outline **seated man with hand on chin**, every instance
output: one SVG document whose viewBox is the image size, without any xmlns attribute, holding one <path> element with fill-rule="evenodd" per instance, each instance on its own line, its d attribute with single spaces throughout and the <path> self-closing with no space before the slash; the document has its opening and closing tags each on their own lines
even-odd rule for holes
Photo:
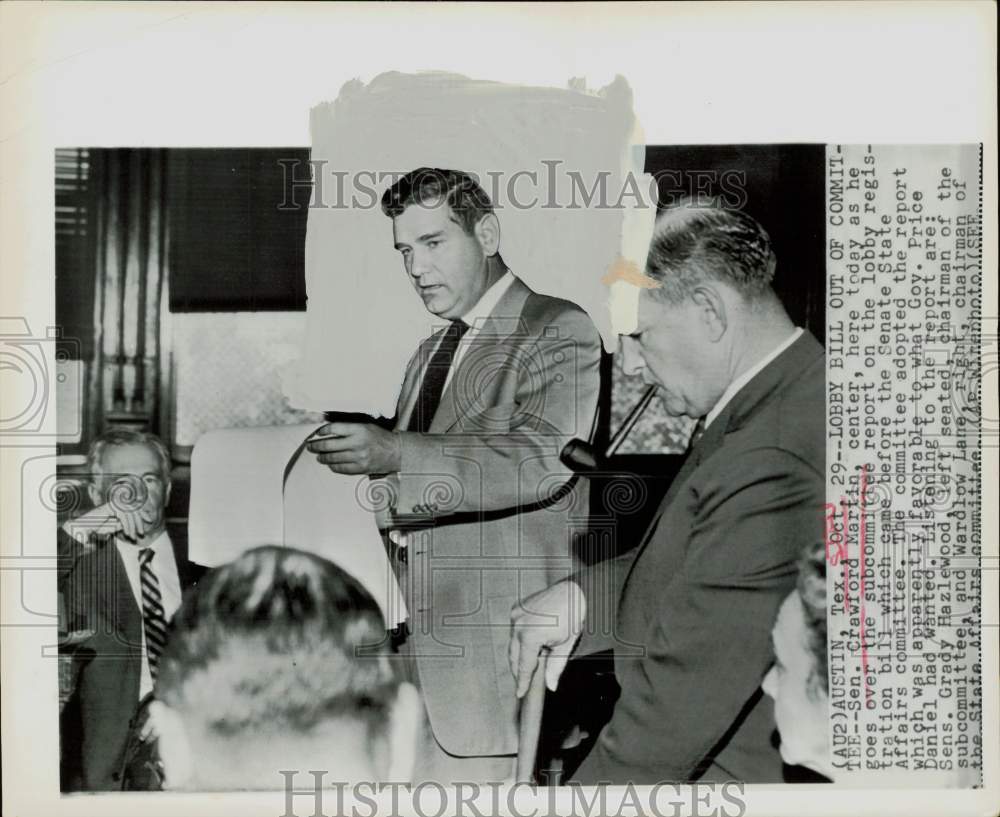
<svg viewBox="0 0 1000 817">
<path fill-rule="evenodd" d="M 70 663 L 74 687 L 62 713 L 63 788 L 101 791 L 127 787 L 158 787 L 158 781 L 144 775 L 144 782 L 126 779 L 131 744 L 151 737 L 148 721 L 138 717 L 141 702 L 152 693 L 169 620 L 181 602 L 182 591 L 195 583 L 205 569 L 178 557 L 166 529 L 166 511 L 171 488 L 169 452 L 153 434 L 128 430 L 112 430 L 97 437 L 89 449 L 90 497 L 96 507 L 66 523 L 59 532 L 59 554 L 68 556 L 71 565 L 59 581 L 65 614 L 59 628 L 71 635 L 60 647 L 61 659 Z"/>
</svg>

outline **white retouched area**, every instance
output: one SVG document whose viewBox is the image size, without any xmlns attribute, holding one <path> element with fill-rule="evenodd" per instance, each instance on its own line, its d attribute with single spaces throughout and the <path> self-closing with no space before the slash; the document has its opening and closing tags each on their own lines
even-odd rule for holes
<svg viewBox="0 0 1000 817">
<path fill-rule="evenodd" d="M 393 246 L 392 221 L 380 209 L 381 196 L 397 178 L 418 167 L 456 169 L 475 175 L 493 203 L 501 227 L 500 254 L 507 266 L 533 290 L 574 302 L 588 312 L 612 352 L 617 340 L 608 309 L 608 284 L 604 279 L 627 251 L 636 254 L 627 260 L 641 269 L 646 257 L 641 231 L 656 209 L 649 185 L 631 177 L 634 163 L 640 171 L 645 155 L 629 141 L 635 131 L 629 86 L 621 77 L 599 91 L 510 85 L 427 71 L 420 74 L 384 73 L 368 84 L 347 83 L 334 102 L 317 106 L 312 114 L 313 199 L 309 210 L 305 260 L 308 301 L 303 355 L 284 382 L 293 406 L 316 410 L 359 411 L 392 417 L 406 364 L 419 342 L 444 322 L 424 309 Z M 629 220 L 628 248 L 623 244 L 623 223 L 630 210 L 641 211 Z"/>
<path fill-rule="evenodd" d="M 989 54 L 994 3 L 912 3 L 816 3 L 575 4 L 532 4 L 529 9 L 496 4 L 393 4 L 391 16 L 378 6 L 281 3 L 44 4 L 5 8 L 0 69 L 0 100 L 19 112 L 0 121 L 0 140 L 44 132 L 63 145 L 305 145 L 309 139 L 307 111 L 320 100 L 334 98 L 344 82 L 356 77 L 366 82 L 384 71 L 443 70 L 517 84 L 562 86 L 567 76 L 578 76 L 597 88 L 620 74 L 628 78 L 650 143 L 767 142 L 771 141 L 876 142 L 939 141 L 977 141 L 990 131 L 994 107 L 975 104 L 995 74 Z"/>
</svg>

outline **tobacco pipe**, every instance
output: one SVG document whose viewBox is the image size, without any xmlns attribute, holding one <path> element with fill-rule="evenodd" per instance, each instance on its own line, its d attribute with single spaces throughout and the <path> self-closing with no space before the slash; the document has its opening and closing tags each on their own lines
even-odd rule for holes
<svg viewBox="0 0 1000 817">
<path fill-rule="evenodd" d="M 575 437 L 565 445 L 559 455 L 562 463 L 577 473 L 588 473 L 598 470 L 599 464 L 598 455 L 592 444 Z M 616 453 L 655 395 L 658 386 L 650 385 L 627 416 L 618 430 L 612 438 L 599 462 L 604 462 Z"/>
</svg>

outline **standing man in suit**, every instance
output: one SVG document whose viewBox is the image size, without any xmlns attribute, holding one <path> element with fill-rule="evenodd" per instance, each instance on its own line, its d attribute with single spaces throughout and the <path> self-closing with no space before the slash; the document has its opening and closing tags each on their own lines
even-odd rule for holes
<svg viewBox="0 0 1000 817">
<path fill-rule="evenodd" d="M 659 385 L 667 412 L 700 419 L 686 460 L 638 547 L 529 598 L 513 615 L 510 661 L 522 695 L 542 649 L 548 650 L 547 682 L 553 689 L 568 658 L 611 647 L 621 692 L 611 717 L 573 777 L 577 783 L 740 780 L 753 783 L 782 782 L 782 761 L 773 741 L 773 706 L 759 686 L 773 659 L 770 633 L 778 608 L 795 583 L 797 556 L 805 545 L 821 537 L 825 478 L 825 371 L 823 347 L 807 332 L 794 326 L 771 286 L 776 262 L 767 234 L 750 216 L 718 206 L 695 207 L 686 204 L 661 214 L 656 223 L 646 270 L 657 286 L 640 292 L 637 329 L 621 340 L 627 372 Z"/>
<path fill-rule="evenodd" d="M 589 438 L 595 421 L 599 384 L 600 338 L 590 319 L 577 305 L 532 291 L 506 267 L 499 253 L 500 225 L 489 197 L 470 174 L 422 167 L 405 175 L 384 193 L 381 209 L 391 218 L 393 238 L 408 277 L 427 309 L 446 324 L 422 343 L 408 365 L 398 402 L 395 428 L 391 432 L 373 424 L 332 423 L 320 432 L 339 436 L 309 446 L 335 472 L 350 474 L 385 474 L 394 499 L 385 523 L 392 545 L 390 549 L 410 613 L 408 637 L 402 647 L 408 668 L 422 691 L 428 718 L 416 779 L 487 781 L 511 778 L 517 749 L 517 700 L 506 662 L 510 610 L 518 601 L 569 574 L 573 566 L 571 533 L 586 519 L 587 489 L 579 482 L 567 493 L 572 475 L 558 460 L 563 445 L 573 437 Z"/>
<path fill-rule="evenodd" d="M 112 430 L 98 437 L 89 448 L 88 461 L 91 483 L 88 490 L 95 509 L 66 523 L 60 531 L 60 551 L 69 554 L 73 564 L 59 582 L 66 619 L 61 628 L 71 636 L 61 653 L 72 662 L 75 688 L 63 712 L 64 787 L 98 791 L 122 788 L 128 741 L 153 739 L 148 727 L 134 722 L 142 700 L 152 692 L 169 620 L 181 603 L 182 590 L 195 582 L 202 569 L 178 558 L 166 529 L 166 509 L 170 493 L 170 458 L 165 446 L 155 435 L 127 430 Z"/>
</svg>

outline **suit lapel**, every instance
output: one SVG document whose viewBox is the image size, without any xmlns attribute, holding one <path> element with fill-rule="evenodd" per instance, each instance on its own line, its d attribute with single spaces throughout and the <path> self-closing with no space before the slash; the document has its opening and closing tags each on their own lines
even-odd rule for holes
<svg viewBox="0 0 1000 817">
<path fill-rule="evenodd" d="M 178 557 L 175 551 L 175 560 L 177 568 L 180 588 L 182 593 L 194 583 L 195 578 L 190 563 Z"/>
<path fill-rule="evenodd" d="M 487 319 L 483 321 L 450 379 L 442 397 L 441 404 L 429 428 L 432 433 L 444 433 L 450 431 L 463 417 L 486 409 L 490 404 L 489 380 L 483 379 L 496 371 L 497 361 L 503 359 L 503 347 L 512 335 L 524 333 L 525 329 L 522 317 L 524 306 L 532 291 L 516 277 Z"/>
<path fill-rule="evenodd" d="M 672 482 L 644 536 L 629 567 L 629 574 L 656 532 L 662 517 L 692 474 L 722 446 L 726 434 L 743 426 L 770 400 L 798 378 L 806 368 L 824 353 L 824 349 L 809 332 L 805 331 L 794 343 L 746 384 L 731 400 L 705 431 L 700 440 L 692 446 L 681 468 Z"/>
<path fill-rule="evenodd" d="M 445 330 L 443 328 L 433 333 L 429 338 L 421 342 L 417 352 L 413 357 L 407 369 L 400 395 L 399 408 L 395 430 L 406 430 L 416 403 L 425 370 Z"/>
<path fill-rule="evenodd" d="M 802 377 L 805 371 L 824 354 L 824 348 L 807 330 L 801 336 L 760 372 L 736 394 L 713 424 L 724 424 L 727 431 L 733 431 L 745 425 L 768 402 Z"/>
<path fill-rule="evenodd" d="M 123 647 L 129 653 L 138 653 L 141 647 L 142 612 L 137 603 L 122 558 L 114 541 L 107 546 L 106 557 L 109 569 L 107 574 L 113 586 L 109 588 L 109 597 L 114 599 L 114 608 L 111 613 L 117 636 L 123 640 Z"/>
<path fill-rule="evenodd" d="M 458 367 L 452 373 L 429 429 L 429 433 L 445 433 L 455 426 L 461 418 L 479 405 L 484 386 L 479 374 L 490 369 L 483 361 L 494 361 L 493 350 L 503 345 L 511 335 L 524 330 L 521 315 L 524 305 L 532 291 L 520 279 L 515 278 L 490 315 L 482 324 L 467 348 Z M 404 396 L 401 402 L 401 412 L 396 428 L 405 430 L 415 406 L 426 368 L 437 347 L 444 330 L 440 330 L 423 343 L 404 385 Z"/>
<path fill-rule="evenodd" d="M 656 532 L 661 518 L 691 474 L 718 449 L 724 437 L 721 423 L 717 421 L 707 428 L 699 441 L 693 444 L 688 451 L 681 467 L 672 481 L 644 535 L 643 539 L 636 551 L 636 560 L 651 540 Z"/>
<path fill-rule="evenodd" d="M 725 436 L 726 426 L 725 419 L 721 416 L 705 430 L 700 439 L 691 446 L 681 468 L 672 482 L 661 504 L 659 513 L 663 512 L 669 505 L 692 473 L 720 447 Z"/>
</svg>

